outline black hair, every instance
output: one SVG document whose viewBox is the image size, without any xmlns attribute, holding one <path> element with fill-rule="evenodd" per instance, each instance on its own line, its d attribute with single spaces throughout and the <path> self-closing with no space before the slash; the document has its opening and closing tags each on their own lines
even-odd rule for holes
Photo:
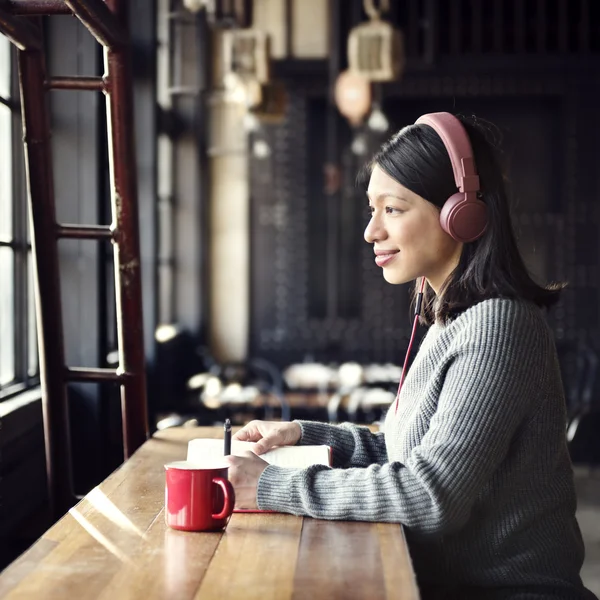
<svg viewBox="0 0 600 600">
<path fill-rule="evenodd" d="M 544 287 L 535 282 L 527 270 L 517 245 L 511 218 L 504 176 L 493 143 L 486 138 L 490 130 L 480 120 L 457 115 L 470 138 L 477 170 L 480 178 L 481 196 L 487 207 L 488 225 L 483 235 L 473 242 L 465 243 L 457 266 L 445 281 L 438 296 L 429 285 L 425 285 L 421 322 L 430 325 L 436 320 L 446 323 L 471 306 L 489 298 L 505 298 L 524 299 L 546 308 L 556 303 L 565 284 L 561 283 Z M 384 143 L 367 166 L 368 172 L 376 165 L 402 185 L 441 209 L 445 201 L 457 191 L 450 157 L 439 135 L 429 125 L 420 124 L 406 126 Z M 416 281 L 413 293 L 414 302 L 420 280 Z"/>
</svg>

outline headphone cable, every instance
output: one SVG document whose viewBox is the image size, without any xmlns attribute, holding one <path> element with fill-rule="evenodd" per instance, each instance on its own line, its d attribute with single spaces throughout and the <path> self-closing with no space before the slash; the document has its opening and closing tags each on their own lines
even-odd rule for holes
<svg viewBox="0 0 600 600">
<path fill-rule="evenodd" d="M 398 389 L 395 401 L 395 414 L 397 414 L 400 392 L 402 388 L 407 369 L 408 362 L 414 339 L 419 317 L 421 311 L 424 287 L 425 283 L 425 277 L 422 277 L 420 290 L 417 295 L 413 325 L 410 339 L 405 358 L 404 364 Z"/>
</svg>

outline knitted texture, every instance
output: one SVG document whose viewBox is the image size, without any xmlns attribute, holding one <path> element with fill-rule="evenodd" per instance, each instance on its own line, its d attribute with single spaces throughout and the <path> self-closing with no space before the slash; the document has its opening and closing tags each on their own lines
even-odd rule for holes
<svg viewBox="0 0 600 600">
<path fill-rule="evenodd" d="M 575 518 L 576 501 L 572 468 L 566 443 L 566 409 L 554 340 L 541 310 L 527 302 L 492 298 L 470 308 L 446 325 L 434 324 L 426 334 L 402 387 L 397 414 L 392 406 L 385 419 L 385 433 L 371 433 L 367 427 L 299 421 L 302 431 L 301 444 L 329 444 L 333 450 L 333 469 L 319 464 L 303 470 L 267 466 L 258 483 L 258 507 L 326 519 L 396 522 L 404 525 L 416 574 L 421 585 L 479 589 L 538 586 L 557 591 L 555 598 L 586 598 L 579 575 L 584 552 L 581 534 Z"/>
</svg>

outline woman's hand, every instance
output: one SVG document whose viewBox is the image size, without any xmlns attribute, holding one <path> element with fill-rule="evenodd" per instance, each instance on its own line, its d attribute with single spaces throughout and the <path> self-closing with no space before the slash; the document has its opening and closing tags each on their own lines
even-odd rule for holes
<svg viewBox="0 0 600 600">
<path fill-rule="evenodd" d="M 257 489 L 259 479 L 265 469 L 269 464 L 252 452 L 244 452 L 242 456 L 227 455 L 225 458 L 229 464 L 228 478 L 234 488 L 235 494 L 235 507 L 239 509 L 257 509 Z"/>
<path fill-rule="evenodd" d="M 299 424 L 292 422 L 272 422 L 255 420 L 250 422 L 235 434 L 233 439 L 237 440 L 255 442 L 254 452 L 261 455 L 276 446 L 294 445 L 300 440 L 301 434 L 301 429 Z"/>
</svg>

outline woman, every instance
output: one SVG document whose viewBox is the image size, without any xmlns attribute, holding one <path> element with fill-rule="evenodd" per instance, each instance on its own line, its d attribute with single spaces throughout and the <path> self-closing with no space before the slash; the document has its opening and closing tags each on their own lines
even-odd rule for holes
<svg viewBox="0 0 600 600">
<path fill-rule="evenodd" d="M 585 550 L 575 517 L 576 499 L 565 433 L 565 402 L 553 337 L 542 312 L 557 301 L 562 287 L 541 288 L 528 275 L 513 236 L 503 178 L 491 147 L 478 123 L 444 113 L 426 115 L 388 140 L 372 161 L 368 193 L 371 218 L 363 237 L 374 246 L 375 259 L 388 283 L 426 282 L 420 321 L 430 326 L 401 389 L 385 420 L 385 434 L 351 424 L 334 425 L 301 421 L 289 423 L 251 422 L 234 437 L 255 442 L 255 454 L 229 458 L 238 506 L 274 510 L 327 519 L 399 522 L 404 525 L 423 598 L 594 598 L 583 586 L 579 574 Z M 326 444 L 333 448 L 333 468 L 318 465 L 305 469 L 288 469 L 269 465 L 257 456 L 275 445 Z"/>
</svg>

